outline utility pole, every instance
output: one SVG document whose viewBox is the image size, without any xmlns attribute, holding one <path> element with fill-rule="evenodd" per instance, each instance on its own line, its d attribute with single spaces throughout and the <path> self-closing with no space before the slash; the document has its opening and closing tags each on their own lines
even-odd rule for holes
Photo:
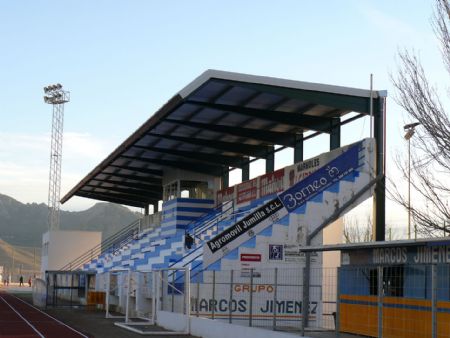
<svg viewBox="0 0 450 338">
<path fill-rule="evenodd" d="M 64 104 L 70 101 L 70 92 L 62 90 L 62 85 L 58 83 L 59 84 L 44 87 L 45 96 L 44 97 L 44 102 L 53 105 L 52 124 L 51 149 L 50 156 L 49 184 L 48 197 L 48 206 L 49 210 L 48 219 L 48 226 L 49 230 L 58 230 L 60 225 L 60 199 L 61 177 L 62 150 L 63 134 L 64 110 Z"/>
<path fill-rule="evenodd" d="M 415 123 L 411 123 L 404 126 L 404 130 L 406 131 L 404 137 L 408 142 L 408 239 L 412 238 L 411 237 L 411 139 L 412 137 L 415 133 L 415 127 L 416 127 L 422 123 L 417 122 L 413 122 Z M 414 224 L 414 239 L 417 240 L 417 226 L 418 225 Z"/>
</svg>

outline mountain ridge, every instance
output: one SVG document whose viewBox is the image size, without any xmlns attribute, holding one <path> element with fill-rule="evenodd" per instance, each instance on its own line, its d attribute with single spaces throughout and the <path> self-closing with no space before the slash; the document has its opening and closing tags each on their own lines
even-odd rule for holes
<svg viewBox="0 0 450 338">
<path fill-rule="evenodd" d="M 0 238 L 12 245 L 40 247 L 42 242 L 42 234 L 46 232 L 48 228 L 47 222 L 48 210 L 48 206 L 44 203 L 22 203 L 9 196 L 0 193 Z M 61 211 L 60 216 L 60 230 L 102 231 L 102 238 L 105 239 L 120 230 L 120 229 L 141 217 L 140 213 L 134 212 L 123 206 L 104 202 L 100 202 L 87 209 L 82 211 Z"/>
</svg>

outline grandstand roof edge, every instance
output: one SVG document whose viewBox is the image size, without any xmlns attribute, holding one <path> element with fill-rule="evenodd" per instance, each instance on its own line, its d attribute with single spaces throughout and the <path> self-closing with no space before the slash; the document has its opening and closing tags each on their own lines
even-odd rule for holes
<svg viewBox="0 0 450 338">
<path fill-rule="evenodd" d="M 174 96 L 165 104 L 154 114 L 136 130 L 122 143 L 99 164 L 92 170 L 73 188 L 61 199 L 62 205 L 75 195 L 76 191 L 80 189 L 86 182 L 90 180 L 94 177 L 103 169 L 105 165 L 109 164 L 116 156 L 122 152 L 134 142 L 138 138 L 144 134 L 150 126 L 155 125 L 160 119 L 164 115 L 171 111 L 171 109 L 179 104 L 183 100 L 181 96 L 178 94 Z"/>
<path fill-rule="evenodd" d="M 303 247 L 298 250 L 305 252 L 337 251 L 359 250 L 379 248 L 393 247 L 414 246 L 425 246 L 450 245 L 450 240 L 446 238 L 422 238 L 424 239 L 410 240 L 404 240 L 382 241 L 365 242 L 353 243 L 346 243 L 323 245 Z"/>
<path fill-rule="evenodd" d="M 169 100 L 112 152 L 92 170 L 74 187 L 61 199 L 61 203 L 65 203 L 71 198 L 76 195 L 82 196 L 82 189 L 87 189 L 88 183 L 100 174 L 107 175 L 111 175 L 111 168 L 118 165 L 113 163 L 142 138 L 166 119 L 168 124 L 184 120 L 172 120 L 170 114 L 186 104 L 193 104 L 189 101 L 192 96 L 197 95 L 199 90 L 208 85 L 216 80 L 225 82 L 225 83 L 233 86 L 237 83 L 254 86 L 249 88 L 255 91 L 261 91 L 272 89 L 272 93 L 282 95 L 288 90 L 302 92 L 316 92 L 314 97 L 332 95 L 341 96 L 340 105 L 336 103 L 336 105 L 330 104 L 330 114 L 338 114 L 335 116 L 340 116 L 339 111 L 346 113 L 352 111 L 358 112 L 358 110 L 352 110 L 351 108 L 364 108 L 367 115 L 367 101 L 370 97 L 370 90 L 305 82 L 270 77 L 245 74 L 215 70 L 207 70 L 199 76 L 176 94 Z M 258 130 L 254 128 L 248 131 L 253 133 L 247 137 L 260 138 L 259 146 L 272 142 L 271 138 L 280 137 L 281 132 L 266 131 L 271 137 L 262 137 L 261 133 L 255 136 Z M 257 119 L 254 115 L 257 109 L 246 107 L 247 111 L 237 110 L 233 111 L 232 105 L 221 107 L 219 104 L 211 108 L 218 110 L 223 108 L 228 113 L 233 114 L 249 114 L 250 118 Z M 304 115 L 305 123 L 306 128 L 311 128 L 311 120 L 318 123 L 329 117 L 326 111 L 323 116 L 314 116 Z M 160 166 L 155 159 L 153 168 L 144 167 L 151 171 L 159 171 L 161 167 L 175 165 L 169 161 L 160 161 Z M 153 151 L 160 154 L 164 151 L 169 156 L 176 156 L 181 152 L 175 153 L 169 149 L 166 151 L 161 148 L 154 147 L 153 150 L 149 148 L 147 152 Z M 143 207 L 148 204 L 145 196 L 143 196 L 144 201 L 140 199 L 130 200 L 129 204 L 134 206 L 142 204 Z M 225 133 L 231 129 L 221 125 L 215 128 L 210 129 L 216 133 Z M 385 91 L 373 91 L 373 98 L 385 97 L 388 93 Z M 192 128 L 202 128 L 201 123 L 185 122 L 184 124 Z M 330 101 L 329 96 L 328 99 L 319 103 L 326 106 Z M 216 157 L 229 162 L 229 156 Z M 103 189 L 107 191 L 108 187 L 98 185 L 98 189 Z M 202 102 L 193 101 L 193 103 L 201 107 Z M 263 121 L 271 111 L 266 111 L 265 117 L 260 117 Z M 137 180 L 143 181 L 143 176 L 136 176 Z M 200 159 L 197 155 L 196 161 L 204 161 L 204 157 Z M 94 197 L 97 188 L 94 188 L 91 195 Z M 274 123 L 287 124 L 281 120 Z M 324 130 L 322 125 L 315 130 Z M 358 104 L 347 104 L 349 100 Z M 287 141 L 281 141 L 275 144 L 282 144 Z M 101 192 L 102 196 L 109 193 L 107 192 Z M 224 144 L 218 144 L 219 149 Z M 298 124 L 293 130 L 300 127 Z M 286 135 L 292 131 L 287 130 Z M 222 156 L 219 151 L 217 156 Z M 240 128 L 242 132 L 247 130 Z M 245 137 L 242 135 L 236 135 L 240 137 Z M 131 169 L 137 166 L 130 166 Z M 124 167 L 123 170 L 130 170 Z M 189 161 L 185 159 L 183 163 Z M 121 181 L 116 181 L 119 185 Z M 306 95 L 307 99 L 311 96 Z M 100 177 L 97 182 L 102 180 Z M 280 90 L 284 92 L 280 94 Z M 288 94 L 285 98 L 289 98 Z M 113 197 L 118 195 L 110 195 Z"/>
<path fill-rule="evenodd" d="M 177 93 L 184 99 L 187 97 L 209 80 L 215 78 L 223 80 L 242 82 L 247 82 L 251 83 L 296 89 L 329 93 L 336 94 L 361 97 L 370 98 L 370 89 L 365 89 L 325 84 L 292 80 L 273 77 L 255 75 L 232 72 L 210 69 L 208 69 Z M 387 90 L 373 90 L 373 98 L 383 97 L 387 96 Z"/>
</svg>

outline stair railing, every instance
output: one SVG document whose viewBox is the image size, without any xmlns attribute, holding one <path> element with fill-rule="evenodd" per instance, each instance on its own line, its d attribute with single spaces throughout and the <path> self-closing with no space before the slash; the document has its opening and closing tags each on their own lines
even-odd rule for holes
<svg viewBox="0 0 450 338">
<path fill-rule="evenodd" d="M 75 270 L 81 268 L 85 264 L 91 261 L 107 251 L 111 251 L 111 253 L 114 253 L 121 249 L 122 247 L 130 242 L 139 234 L 141 227 L 141 219 L 137 219 L 131 223 L 103 241 L 84 253 L 67 264 L 59 270 Z"/>
</svg>

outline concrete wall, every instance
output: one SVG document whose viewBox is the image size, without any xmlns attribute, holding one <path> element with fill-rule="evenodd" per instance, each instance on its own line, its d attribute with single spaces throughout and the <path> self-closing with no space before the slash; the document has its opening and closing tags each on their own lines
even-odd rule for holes
<svg viewBox="0 0 450 338">
<path fill-rule="evenodd" d="M 323 245 L 335 244 L 339 244 L 343 243 L 343 230 L 344 226 L 343 222 L 343 218 L 340 218 L 326 227 L 323 231 Z M 340 252 L 335 251 L 333 252 L 323 252 L 323 268 L 334 268 L 340 266 Z"/>
<path fill-rule="evenodd" d="M 101 243 L 101 232 L 85 231 L 59 231 L 50 231 L 43 234 L 43 246 L 42 255 L 41 272 L 45 272 L 47 270 L 57 270 L 91 249 L 95 246 Z"/>
<path fill-rule="evenodd" d="M 190 329 L 190 334 L 196 336 L 204 338 L 253 338 L 257 337 L 272 338 L 291 338 L 298 337 L 298 334 L 292 334 L 268 330 L 225 323 L 220 321 L 197 317 L 190 317 L 189 321 Z M 163 311 L 157 311 L 157 324 L 169 330 L 182 332 L 186 329 L 187 321 L 185 315 Z"/>
</svg>

